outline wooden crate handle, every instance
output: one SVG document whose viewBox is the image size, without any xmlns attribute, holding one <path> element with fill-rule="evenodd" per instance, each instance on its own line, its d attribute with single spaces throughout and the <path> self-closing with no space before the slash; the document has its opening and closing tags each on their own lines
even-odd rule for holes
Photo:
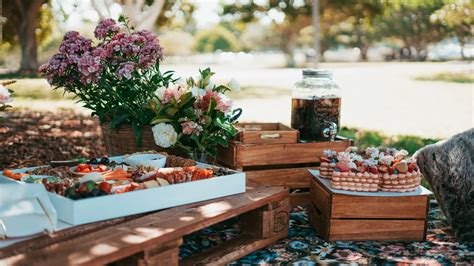
<svg viewBox="0 0 474 266">
<path fill-rule="evenodd" d="M 278 133 L 274 133 L 276 134 L 262 134 L 260 135 L 260 139 L 277 139 L 281 138 L 281 135 Z"/>
</svg>

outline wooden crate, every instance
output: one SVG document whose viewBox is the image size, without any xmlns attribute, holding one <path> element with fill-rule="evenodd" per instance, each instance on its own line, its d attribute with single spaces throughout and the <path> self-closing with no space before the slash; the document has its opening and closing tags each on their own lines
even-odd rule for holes
<svg viewBox="0 0 474 266">
<path fill-rule="evenodd" d="M 293 143 L 297 143 L 299 139 L 299 131 L 291 128 L 280 123 L 240 123 L 236 125 L 238 126 L 239 132 L 236 138 L 237 141 L 247 144 L 263 144 L 265 143 L 270 144 Z"/>
<path fill-rule="evenodd" d="M 186 205 L 150 214 L 117 219 L 74 227 L 48 235 L 43 235 L 0 249 L 0 265 L 101 265 L 111 263 L 118 265 L 224 265 L 231 262 L 287 236 L 289 225 L 289 213 L 290 209 L 288 191 L 282 188 L 266 186 L 250 188 L 244 193 L 213 200 Z M 235 238 L 183 260 L 179 260 L 179 248 L 183 241 L 183 236 L 237 216 L 241 217 L 241 234 Z"/>
<path fill-rule="evenodd" d="M 349 139 L 338 137 L 336 141 L 330 142 L 291 143 L 287 144 L 247 144 L 237 141 L 232 141 L 226 149 L 219 149 L 218 158 L 218 162 L 223 165 L 241 171 L 245 171 L 248 184 L 256 184 L 278 186 L 282 186 L 291 190 L 306 191 L 301 193 L 291 193 L 290 196 L 292 206 L 309 203 L 309 197 L 308 199 L 309 182 L 312 176 L 307 169 L 317 169 L 320 161 L 319 158 L 325 149 L 330 149 L 338 151 L 343 151 L 354 143 Z"/>
<path fill-rule="evenodd" d="M 310 202 L 308 211 L 311 225 L 315 228 L 321 238 L 332 241 L 339 240 L 349 240 L 353 241 L 364 240 L 400 240 L 423 241 L 426 236 L 427 217 L 429 208 L 429 195 L 413 196 L 381 197 L 373 196 L 357 196 L 332 193 L 326 186 L 316 179 L 312 178 L 310 185 Z"/>
</svg>

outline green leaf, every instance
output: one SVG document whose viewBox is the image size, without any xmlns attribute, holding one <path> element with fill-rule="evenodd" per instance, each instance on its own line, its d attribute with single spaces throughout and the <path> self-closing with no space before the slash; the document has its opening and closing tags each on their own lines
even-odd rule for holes
<svg viewBox="0 0 474 266">
<path fill-rule="evenodd" d="M 111 122 L 110 121 L 110 126 L 111 128 L 115 128 L 119 125 L 127 120 L 130 116 L 129 112 L 118 116 L 114 116 Z"/>
<path fill-rule="evenodd" d="M 168 118 L 158 117 L 155 118 L 151 120 L 151 124 L 153 125 L 161 123 L 165 123 L 172 122 L 173 120 Z"/>
<path fill-rule="evenodd" d="M 141 147 L 142 145 L 142 132 L 143 128 L 138 123 L 134 122 L 132 122 L 132 131 L 133 131 L 135 136 L 136 144 L 137 147 Z"/>
</svg>

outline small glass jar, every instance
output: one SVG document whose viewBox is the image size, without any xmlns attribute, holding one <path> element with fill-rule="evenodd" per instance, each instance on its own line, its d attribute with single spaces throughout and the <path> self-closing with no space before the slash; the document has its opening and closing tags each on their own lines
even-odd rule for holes
<svg viewBox="0 0 474 266">
<path fill-rule="evenodd" d="M 332 79 L 332 72 L 327 70 L 311 69 L 303 70 L 303 78 L 294 85 L 292 91 L 292 111 L 291 122 L 292 128 L 299 130 L 300 134 L 300 139 L 305 142 L 308 141 L 321 141 L 334 140 L 337 135 L 340 125 L 341 95 L 341 89 Z"/>
</svg>

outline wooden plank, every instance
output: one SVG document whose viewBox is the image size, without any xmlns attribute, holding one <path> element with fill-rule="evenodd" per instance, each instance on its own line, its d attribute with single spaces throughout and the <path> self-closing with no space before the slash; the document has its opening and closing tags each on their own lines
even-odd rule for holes
<svg viewBox="0 0 474 266">
<path fill-rule="evenodd" d="M 301 206 L 305 206 L 309 204 L 310 203 L 309 192 L 300 192 L 298 193 L 290 193 L 290 206 L 292 207 Z"/>
<path fill-rule="evenodd" d="M 287 164 L 310 163 L 319 162 L 319 156 L 322 155 L 323 151 L 329 148 L 338 151 L 344 150 L 349 146 L 348 141 L 337 141 L 329 143 L 325 142 L 304 143 L 282 144 L 246 144 L 238 145 L 240 148 L 236 154 L 236 159 L 234 160 L 237 166 L 251 166 L 266 165 Z"/>
<path fill-rule="evenodd" d="M 73 239 L 22 254 L 0 261 L 9 264 L 63 265 L 67 264 L 90 265 L 104 264 L 133 255 L 148 248 L 172 241 L 185 235 L 260 207 L 267 205 L 271 202 L 278 201 L 288 197 L 288 193 L 285 189 L 277 187 L 260 187 L 244 193 L 219 199 L 174 208 L 151 214 L 111 227 L 93 233 L 80 236 Z"/>
<path fill-rule="evenodd" d="M 249 254 L 254 251 L 265 247 L 277 241 L 278 240 L 287 236 L 287 232 L 282 232 L 269 238 L 262 239 L 246 234 L 241 235 L 216 247 L 185 259 L 179 264 L 184 265 L 225 265 L 242 257 Z"/>
<path fill-rule="evenodd" d="M 331 212 L 332 194 L 330 194 L 328 190 L 325 189 L 325 187 L 313 178 L 312 178 L 310 182 L 310 187 L 309 198 L 312 203 L 321 211 L 323 216 L 327 217 L 331 217 Z"/>
<path fill-rule="evenodd" d="M 247 144 L 267 144 L 271 143 L 275 144 L 280 143 L 298 143 L 298 138 L 299 132 L 280 123 L 239 123 L 237 126 L 242 129 L 239 133 L 237 137 L 238 141 Z"/>
<path fill-rule="evenodd" d="M 290 189 L 303 188 L 309 188 L 309 182 L 312 176 L 307 169 L 315 169 L 318 167 L 297 167 L 299 168 L 279 169 L 260 170 L 250 171 L 246 171 L 247 182 L 264 185 L 278 186 L 282 186 Z"/>
<path fill-rule="evenodd" d="M 319 237 L 323 239 L 329 239 L 330 231 L 330 224 L 328 218 L 323 215 L 321 211 L 316 208 L 313 203 L 310 202 L 308 205 L 308 213 L 309 221 L 312 227 L 316 230 Z"/>
<path fill-rule="evenodd" d="M 426 219 L 427 200 L 428 196 L 407 196 L 389 197 L 367 196 L 356 196 L 337 194 L 332 195 L 332 209 L 330 219 L 345 218 L 360 218 L 365 219 L 369 218 L 394 219 Z"/>
<path fill-rule="evenodd" d="M 268 238 L 285 231 L 287 232 L 289 227 L 290 205 L 290 198 L 285 199 L 280 201 L 276 201 L 271 204 L 244 214 L 241 216 L 242 232 L 259 238 Z"/>
<path fill-rule="evenodd" d="M 388 220 L 378 219 L 372 220 L 350 219 L 332 219 L 330 222 L 330 235 L 328 240 L 334 241 L 337 240 L 349 240 L 353 241 L 366 240 L 395 240 L 418 241 L 424 241 L 425 231 L 425 220 Z"/>
<path fill-rule="evenodd" d="M 254 166 L 277 165 L 287 165 L 296 164 L 315 163 L 319 163 L 319 157 L 325 149 L 330 149 L 338 151 L 342 151 L 351 145 L 352 141 L 347 139 L 330 142 L 293 143 L 285 144 L 245 144 L 241 142 L 230 142 L 227 148 L 219 148 L 218 153 L 219 163 L 234 169 L 239 167 Z"/>
<path fill-rule="evenodd" d="M 145 215 L 146 214 L 138 214 L 140 215 L 135 215 L 108 220 L 74 227 L 59 231 L 53 234 L 45 234 L 23 241 L 16 243 L 6 247 L 0 249 L 0 259 L 10 256 L 27 252 L 33 249 L 37 249 L 41 248 L 57 243 L 71 239 L 80 235 L 89 234 L 102 229 L 122 223 Z"/>
</svg>

